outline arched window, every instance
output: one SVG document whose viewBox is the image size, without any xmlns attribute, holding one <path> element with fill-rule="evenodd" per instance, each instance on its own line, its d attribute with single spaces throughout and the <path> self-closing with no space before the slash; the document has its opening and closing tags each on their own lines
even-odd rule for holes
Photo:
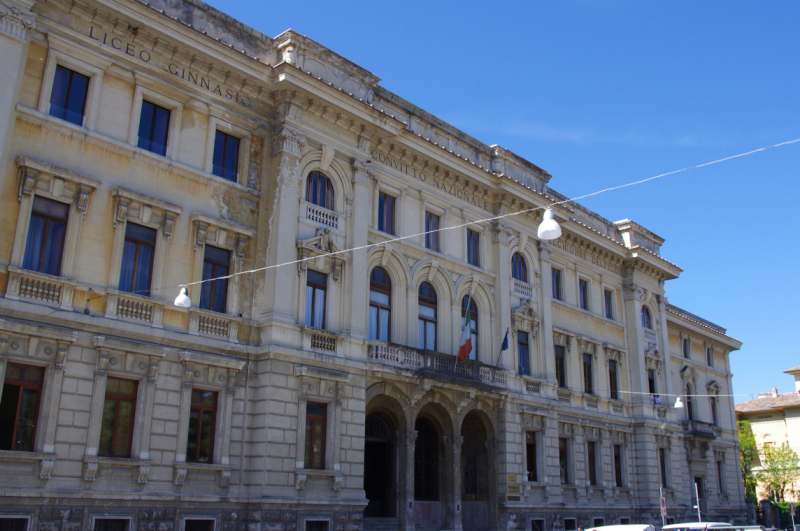
<svg viewBox="0 0 800 531">
<path fill-rule="evenodd" d="M 693 401 L 691 384 L 686 384 L 686 404 L 687 420 L 694 420 Z"/>
<path fill-rule="evenodd" d="M 418 294 L 418 348 L 421 349 L 436 351 L 437 347 L 436 338 L 437 312 L 437 297 L 436 292 L 432 285 L 427 282 L 423 282 L 420 286 Z"/>
<path fill-rule="evenodd" d="M 330 179 L 320 172 L 312 172 L 308 175 L 307 182 L 307 186 L 306 201 L 313 204 L 330 210 L 334 210 L 334 192 Z"/>
<path fill-rule="evenodd" d="M 391 297 L 391 281 L 387 272 L 382 267 L 375 267 L 370 276 L 369 330 L 369 339 L 374 340 L 389 341 L 390 335 Z"/>
<path fill-rule="evenodd" d="M 512 257 L 512 277 L 517 280 L 528 283 L 528 278 L 527 267 L 525 263 L 524 259 L 520 253 L 515 253 Z"/>
<path fill-rule="evenodd" d="M 462 300 L 462 328 L 466 322 L 467 311 L 469 311 L 470 317 L 471 338 L 472 344 L 472 348 L 469 354 L 469 359 L 473 360 L 477 359 L 478 341 L 478 315 L 477 306 L 474 300 L 470 300 L 469 296 L 465 296 Z M 466 308 L 469 301 L 469 309 Z"/>
<path fill-rule="evenodd" d="M 652 329 L 651 315 L 648 309 L 643 306 L 641 310 L 642 326 L 647 329 Z"/>
</svg>

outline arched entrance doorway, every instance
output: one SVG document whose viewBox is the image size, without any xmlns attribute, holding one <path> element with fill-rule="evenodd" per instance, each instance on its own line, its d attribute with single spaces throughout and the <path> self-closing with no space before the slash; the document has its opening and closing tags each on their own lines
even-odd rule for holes
<svg viewBox="0 0 800 531">
<path fill-rule="evenodd" d="M 364 472 L 364 488 L 368 504 L 364 511 L 364 517 L 372 518 L 377 517 L 395 517 L 396 495 L 394 467 L 395 455 L 393 440 L 387 422 L 379 415 L 374 415 L 367 419 L 365 429 Z"/>
<path fill-rule="evenodd" d="M 475 410 L 466 415 L 461 427 L 461 434 L 463 438 L 460 463 L 461 469 L 462 526 L 465 531 L 481 531 L 490 529 L 492 520 L 493 509 L 491 505 L 492 479 L 494 475 L 491 469 L 492 462 L 486 444 L 488 438 L 486 424 Z"/>
</svg>

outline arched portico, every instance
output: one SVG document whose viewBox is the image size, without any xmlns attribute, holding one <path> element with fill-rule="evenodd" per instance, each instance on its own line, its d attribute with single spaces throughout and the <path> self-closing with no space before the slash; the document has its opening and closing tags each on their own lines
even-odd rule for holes
<svg viewBox="0 0 800 531">
<path fill-rule="evenodd" d="M 496 498 L 492 495 L 497 489 L 496 459 L 493 423 L 486 413 L 478 409 L 473 409 L 464 415 L 460 430 L 462 440 L 460 454 L 461 520 L 464 531 L 481 531 L 490 529 L 496 520 L 497 510 Z"/>
</svg>

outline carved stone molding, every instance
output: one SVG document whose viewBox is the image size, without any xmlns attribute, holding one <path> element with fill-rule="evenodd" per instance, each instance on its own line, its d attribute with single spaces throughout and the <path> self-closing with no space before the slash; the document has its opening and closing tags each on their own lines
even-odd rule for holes
<svg viewBox="0 0 800 531">
<path fill-rule="evenodd" d="M 54 459 L 42 459 L 41 461 L 39 477 L 41 479 L 49 480 L 54 466 Z"/>
<path fill-rule="evenodd" d="M 508 244 L 512 238 L 513 234 L 512 230 L 497 220 L 493 220 L 491 223 L 492 241 L 494 243 L 501 243 Z"/>
<path fill-rule="evenodd" d="M 460 451 L 464 438 L 463 436 L 444 436 L 442 438 L 443 446 L 446 451 Z"/>
<path fill-rule="evenodd" d="M 99 463 L 95 462 L 85 462 L 84 480 L 90 482 L 95 481 L 96 477 L 99 467 Z"/>
<path fill-rule="evenodd" d="M 138 470 L 137 481 L 138 484 L 147 484 L 150 469 L 150 465 L 140 465 Z"/>
<path fill-rule="evenodd" d="M 538 247 L 541 260 L 545 261 L 549 261 L 550 253 L 552 252 L 553 246 L 552 244 L 547 242 L 542 241 L 538 243 Z"/>
<path fill-rule="evenodd" d="M 645 289 L 637 284 L 630 282 L 632 283 L 623 283 L 623 296 L 624 300 L 632 300 L 642 301 L 645 297 L 646 293 Z"/>
<path fill-rule="evenodd" d="M 369 185 L 369 178 L 375 174 L 375 170 L 367 163 L 354 158 L 352 164 L 354 180 L 352 181 L 366 185 Z"/>
<path fill-rule="evenodd" d="M 307 477 L 305 474 L 295 473 L 295 489 L 298 490 L 304 490 Z"/>
<path fill-rule="evenodd" d="M 24 42 L 26 37 L 26 30 L 32 30 L 35 26 L 36 15 L 34 13 L 20 9 L 9 2 L 5 0 L 0 0 L 0 31 L 12 37 Z"/>
<path fill-rule="evenodd" d="M 185 481 L 187 476 L 187 468 L 183 467 L 175 467 L 174 480 L 174 485 L 179 486 L 185 485 Z"/>
<path fill-rule="evenodd" d="M 307 141 L 305 135 L 290 127 L 283 125 L 273 134 L 273 154 L 276 155 L 285 152 L 299 157 L 301 155 L 300 151 L 300 147 L 306 145 Z"/>
</svg>

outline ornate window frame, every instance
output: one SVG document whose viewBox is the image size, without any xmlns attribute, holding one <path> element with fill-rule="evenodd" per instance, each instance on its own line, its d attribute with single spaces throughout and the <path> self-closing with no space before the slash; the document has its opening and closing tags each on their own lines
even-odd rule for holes
<svg viewBox="0 0 800 531">
<path fill-rule="evenodd" d="M 546 455 L 545 441 L 546 437 L 547 417 L 524 410 L 521 413 L 521 434 L 523 450 L 523 465 L 522 470 L 526 477 L 524 482 L 533 485 L 544 484 L 548 482 L 547 476 Z M 536 467 L 537 481 L 531 481 L 527 479 L 527 433 L 534 433 L 536 461 Z"/>
<path fill-rule="evenodd" d="M 231 253 L 230 275 L 234 275 L 242 271 L 248 244 L 255 236 L 255 231 L 241 225 L 202 214 L 197 213 L 190 215 L 195 252 L 192 277 L 194 283 L 202 280 L 206 243 L 232 252 Z M 195 284 L 188 287 L 193 306 L 189 309 L 189 334 L 214 337 L 234 343 L 238 343 L 238 329 L 241 318 L 236 316 L 240 309 L 236 304 L 234 284 L 239 280 L 233 277 L 229 282 L 227 295 L 226 314 L 199 308 L 201 289 L 201 284 Z"/>
<path fill-rule="evenodd" d="M 209 118 L 204 165 L 203 170 L 214 178 L 229 182 L 228 180 L 213 174 L 213 159 L 216 134 L 218 130 L 236 137 L 239 139 L 238 167 L 239 171 L 235 183 L 245 187 L 249 187 L 249 170 L 251 138 L 253 134 L 252 125 L 213 104 L 209 104 Z"/>
<path fill-rule="evenodd" d="M 230 463 L 230 452 L 233 411 L 233 400 L 236 389 L 237 374 L 245 366 L 245 362 L 236 358 L 215 354 L 209 354 L 185 350 L 179 352 L 178 356 L 183 365 L 183 371 L 177 437 L 177 448 L 174 465 L 174 484 L 180 486 L 185 484 L 189 470 L 204 471 L 220 471 L 220 487 L 229 487 L 233 467 Z M 196 387 L 218 393 L 216 421 L 214 436 L 212 463 L 188 463 L 186 458 L 192 390 Z"/>
<path fill-rule="evenodd" d="M 155 391 L 160 362 L 166 359 L 168 349 L 104 336 L 92 336 L 92 344 L 97 352 L 97 357 L 87 435 L 87 441 L 84 458 L 84 481 L 94 482 L 100 467 L 138 467 L 137 483 L 146 485 L 150 469 L 149 453 Z M 137 381 L 138 385 L 134 417 L 136 421 L 132 435 L 131 458 L 98 457 L 98 450 L 108 376 Z"/>
<path fill-rule="evenodd" d="M 28 324 L 18 321 L 0 320 L 0 391 L 4 385 L 6 369 L 9 362 L 41 367 L 45 369 L 42 391 L 37 419 L 37 428 L 33 452 L 7 451 L 0 451 L 0 461 L 40 461 L 39 479 L 49 479 L 56 459 L 55 448 L 55 438 L 62 386 L 68 350 L 78 340 L 78 332 L 68 332 L 59 328 L 36 324 Z"/>
<path fill-rule="evenodd" d="M 20 156 L 16 159 L 17 171 L 20 180 L 18 198 L 20 204 L 10 262 L 8 268 L 9 278 L 5 298 L 15 300 L 22 298 L 60 307 L 61 309 L 72 310 L 72 301 L 75 288 L 77 284 L 73 279 L 82 225 L 88 206 L 90 194 L 100 186 L 100 182 L 77 173 L 32 158 Z M 33 199 L 37 195 L 70 205 L 62 259 L 61 276 L 57 277 L 37 272 L 22 269 L 32 211 Z M 43 296 L 26 290 L 26 286 L 32 284 L 48 286 L 48 295 Z"/>
<path fill-rule="evenodd" d="M 164 304 L 159 304 L 152 293 L 149 297 L 142 295 L 118 291 L 126 228 L 129 221 L 157 230 L 157 236 L 153 262 L 153 272 L 151 283 L 153 291 L 164 285 L 168 247 L 171 242 L 176 219 L 182 211 L 181 207 L 119 186 L 111 191 L 111 195 L 114 200 L 114 214 L 113 223 L 114 231 L 107 290 L 108 295 L 105 317 L 110 319 L 127 318 L 139 321 L 149 321 L 154 328 L 162 328 L 161 320 Z"/>
<path fill-rule="evenodd" d="M 138 135 L 143 101 L 146 100 L 170 110 L 170 122 L 168 130 L 166 159 L 177 160 L 180 146 L 180 135 L 184 102 L 179 100 L 178 92 L 174 98 L 158 91 L 168 91 L 167 86 L 155 81 L 141 73 L 134 73 L 136 82 L 132 106 L 130 124 L 128 136 L 128 142 L 135 150 L 143 152 L 155 157 L 163 156 L 138 147 Z M 183 96 L 188 99 L 188 94 Z"/>
<path fill-rule="evenodd" d="M 295 490 L 304 490 L 307 477 L 333 477 L 332 490 L 338 492 L 344 486 L 344 475 L 341 469 L 341 454 L 342 410 L 344 393 L 352 375 L 343 372 L 303 365 L 299 365 L 294 367 L 294 374 L 299 382 L 299 404 L 298 404 L 295 483 Z M 308 401 L 327 404 L 325 465 L 324 469 L 312 469 L 304 468 L 306 406 Z"/>
<path fill-rule="evenodd" d="M 99 104 L 105 70 L 113 63 L 101 55 L 100 55 L 78 46 L 52 33 L 47 33 L 48 49 L 38 105 L 38 111 L 48 116 L 53 85 L 57 66 L 63 66 L 90 78 L 87 90 L 84 120 L 82 127 L 91 130 L 95 130 Z"/>
</svg>

